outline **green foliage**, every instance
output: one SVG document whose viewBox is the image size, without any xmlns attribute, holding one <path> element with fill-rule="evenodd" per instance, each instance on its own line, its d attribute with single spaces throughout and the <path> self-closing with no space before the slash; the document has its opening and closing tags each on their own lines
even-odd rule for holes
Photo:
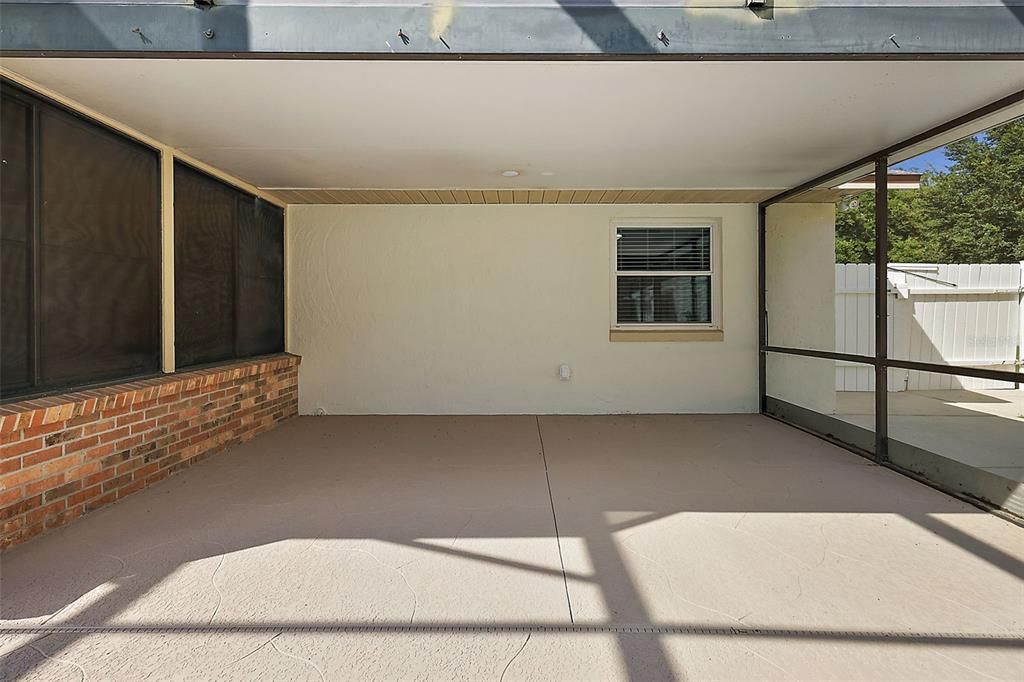
<svg viewBox="0 0 1024 682">
<path fill-rule="evenodd" d="M 1024 260 L 1024 120 L 1018 120 L 988 131 L 985 135 L 965 139 L 947 145 L 946 152 L 951 164 L 947 172 L 925 173 L 920 190 L 894 190 L 889 192 L 890 262 L 981 263 L 1009 263 Z M 846 263 L 869 263 L 874 261 L 874 196 L 869 192 L 839 203 L 836 214 L 836 261 Z"/>
</svg>

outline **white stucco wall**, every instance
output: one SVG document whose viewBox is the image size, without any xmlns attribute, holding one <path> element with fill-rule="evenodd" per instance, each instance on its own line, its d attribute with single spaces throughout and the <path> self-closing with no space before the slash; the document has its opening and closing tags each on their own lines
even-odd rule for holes
<svg viewBox="0 0 1024 682">
<path fill-rule="evenodd" d="M 310 414 L 321 408 L 329 414 L 422 414 L 756 412 L 756 208 L 752 205 L 623 206 L 577 205 L 520 205 L 516 206 L 291 206 L 288 214 L 289 306 L 289 350 L 302 355 L 300 412 Z M 612 218 L 719 218 L 722 226 L 722 283 L 724 342 L 609 342 Z M 570 381 L 559 381 L 556 370 L 564 362 L 574 371 Z"/>
<path fill-rule="evenodd" d="M 766 212 L 766 298 L 769 327 L 769 344 L 776 346 L 828 350 L 835 350 L 835 208 L 833 204 L 773 204 Z M 769 354 L 767 365 L 767 395 L 827 414 L 835 412 L 835 363 L 830 360 Z"/>
</svg>

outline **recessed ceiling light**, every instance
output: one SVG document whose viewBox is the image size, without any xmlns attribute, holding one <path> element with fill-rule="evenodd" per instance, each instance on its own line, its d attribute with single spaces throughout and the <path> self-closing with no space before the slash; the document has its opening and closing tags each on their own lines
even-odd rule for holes
<svg viewBox="0 0 1024 682">
<path fill-rule="evenodd" d="M 501 172 L 502 176 L 507 177 L 516 177 L 520 175 L 520 173 L 518 170 L 508 169 L 510 170 L 505 170 Z"/>
<path fill-rule="evenodd" d="M 543 176 L 553 176 L 554 174 L 554 172 L 548 171 L 542 171 L 541 174 Z"/>
</svg>

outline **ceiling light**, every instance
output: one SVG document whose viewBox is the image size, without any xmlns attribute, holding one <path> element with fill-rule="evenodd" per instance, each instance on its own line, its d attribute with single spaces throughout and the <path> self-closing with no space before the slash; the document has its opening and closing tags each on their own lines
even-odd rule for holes
<svg viewBox="0 0 1024 682">
<path fill-rule="evenodd" d="M 511 178 L 512 177 L 516 177 L 520 175 L 520 173 L 518 170 L 511 169 L 505 170 L 501 172 L 502 176 Z"/>
</svg>

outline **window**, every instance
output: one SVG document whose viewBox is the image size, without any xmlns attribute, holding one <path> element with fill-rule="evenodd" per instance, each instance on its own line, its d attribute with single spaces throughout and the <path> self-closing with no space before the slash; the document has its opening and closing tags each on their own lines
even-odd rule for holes
<svg viewBox="0 0 1024 682">
<path fill-rule="evenodd" d="M 0 152 L 4 158 L 0 170 L 0 338 L 3 350 L 0 365 L 0 397 L 7 398 L 54 389 L 150 374 L 160 370 L 160 188 L 158 152 L 6 82 L 0 86 Z"/>
<path fill-rule="evenodd" d="M 284 350 L 283 209 L 224 183 L 181 162 L 176 162 L 174 170 L 175 246 L 175 365 L 180 368 L 238 358 L 280 352 Z"/>
<path fill-rule="evenodd" d="M 664 329 L 693 328 L 715 328 L 719 326 L 718 275 L 715 263 L 717 226 L 711 223 L 693 224 L 620 224 L 613 227 L 614 255 L 613 327 L 618 328 Z"/>
</svg>

